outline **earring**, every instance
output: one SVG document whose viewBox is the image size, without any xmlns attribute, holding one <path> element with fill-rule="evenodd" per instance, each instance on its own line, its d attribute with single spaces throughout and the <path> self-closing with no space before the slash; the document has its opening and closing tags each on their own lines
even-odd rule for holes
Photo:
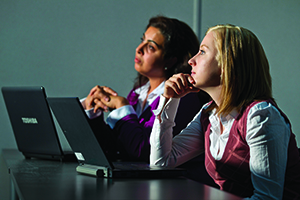
<svg viewBox="0 0 300 200">
<path fill-rule="evenodd" d="M 166 67 L 164 68 L 165 72 L 168 68 Z"/>
</svg>

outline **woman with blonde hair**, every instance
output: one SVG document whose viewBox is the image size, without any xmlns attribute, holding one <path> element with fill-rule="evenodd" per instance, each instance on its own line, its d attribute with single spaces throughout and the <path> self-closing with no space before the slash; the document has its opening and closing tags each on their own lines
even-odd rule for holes
<svg viewBox="0 0 300 200">
<path fill-rule="evenodd" d="M 300 159 L 295 137 L 292 131 L 290 122 L 284 113 L 279 109 L 272 95 L 272 84 L 268 61 L 262 46 L 257 37 L 250 31 L 241 27 L 230 25 L 219 25 L 209 28 L 200 46 L 200 51 L 188 62 L 192 67 L 192 74 L 176 74 L 166 81 L 164 92 L 160 99 L 159 109 L 155 110 L 156 117 L 150 139 L 151 148 L 150 165 L 177 166 L 203 153 L 205 154 L 205 166 L 207 171 L 221 189 L 243 197 L 248 197 L 252 199 L 300 199 Z M 212 100 L 203 107 L 187 127 L 176 137 L 172 138 L 172 128 L 177 106 L 180 98 L 189 93 L 202 90 L 209 94 Z"/>
</svg>

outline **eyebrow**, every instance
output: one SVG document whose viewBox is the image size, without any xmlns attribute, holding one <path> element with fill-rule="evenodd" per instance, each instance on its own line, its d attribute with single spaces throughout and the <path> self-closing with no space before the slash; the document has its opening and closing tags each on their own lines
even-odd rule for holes
<svg viewBox="0 0 300 200">
<path fill-rule="evenodd" d="M 153 40 L 148 40 L 146 41 L 151 42 L 155 44 L 158 48 L 162 49 L 163 46 L 158 44 Z M 145 38 L 145 34 L 143 34 L 144 39 Z"/>
<path fill-rule="evenodd" d="M 200 47 L 200 48 L 205 47 L 208 49 L 210 48 L 206 45 L 204 44 L 203 43 Z"/>
</svg>

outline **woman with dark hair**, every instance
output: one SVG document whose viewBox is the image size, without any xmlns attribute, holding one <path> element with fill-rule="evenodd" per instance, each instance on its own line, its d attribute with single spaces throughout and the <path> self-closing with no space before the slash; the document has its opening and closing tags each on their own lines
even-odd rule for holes
<svg viewBox="0 0 300 200">
<path fill-rule="evenodd" d="M 218 25 L 209 28 L 200 46 L 200 51 L 188 62 L 192 67 L 192 74 L 176 74 L 166 81 L 164 92 L 160 99 L 158 109 L 154 111 L 157 115 L 150 138 L 151 146 L 150 164 L 176 167 L 201 154 L 205 154 L 205 166 L 207 171 L 221 190 L 227 191 L 243 197 L 249 197 L 253 199 L 300 199 L 300 159 L 295 137 L 292 132 L 291 125 L 286 115 L 280 110 L 272 96 L 272 84 L 268 61 L 262 46 L 257 37 L 250 31 L 241 27 L 230 25 Z M 187 127 L 179 134 L 173 138 L 172 129 L 177 106 L 180 98 L 191 92 L 199 91 L 200 89 L 205 91 L 211 96 L 212 101 L 203 106 L 199 112 Z M 187 85 L 192 82 L 192 86 Z"/>
<path fill-rule="evenodd" d="M 118 158 L 132 160 L 139 160 L 149 162 L 150 148 L 150 144 L 149 139 L 155 116 L 152 111 L 157 108 L 160 96 L 163 92 L 165 80 L 177 73 L 191 73 L 191 67 L 188 63 L 188 60 L 197 53 L 199 44 L 197 37 L 188 25 L 176 19 L 169 18 L 162 16 L 158 16 L 150 19 L 139 45 L 136 49 L 135 62 L 135 69 L 138 73 L 135 85 L 126 98 L 119 96 L 113 89 L 103 86 L 95 86 L 90 92 L 86 99 L 82 103 L 90 119 L 96 133 L 98 128 L 102 132 L 106 127 L 106 134 L 96 134 L 99 142 L 106 146 L 107 152 Z M 203 104 L 208 101 L 208 96 L 203 93 L 188 95 L 181 100 L 178 112 L 180 117 L 175 119 L 174 135 L 178 134 L 188 123 L 199 110 Z M 107 125 L 103 119 L 103 111 L 112 110 L 106 119 Z"/>
</svg>

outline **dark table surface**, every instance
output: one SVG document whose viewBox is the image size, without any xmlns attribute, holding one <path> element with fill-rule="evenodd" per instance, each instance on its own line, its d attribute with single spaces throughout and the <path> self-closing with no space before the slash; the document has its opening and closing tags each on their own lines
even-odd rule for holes
<svg viewBox="0 0 300 200">
<path fill-rule="evenodd" d="M 170 199 L 174 200 L 179 199 L 213 199 L 217 200 L 228 199 L 232 200 L 237 199 L 242 199 L 226 192 L 217 189 L 182 177 L 163 179 L 115 179 L 99 178 L 78 174 L 75 169 L 78 163 L 74 162 L 65 162 L 35 159 L 25 159 L 21 153 L 13 149 L 4 149 L 2 153 L 8 169 L 13 185 L 13 189 L 19 198 L 25 200 L 30 200 L 41 199 L 46 200 L 50 199 L 57 200 L 61 199 L 66 200 L 87 199 L 105 199 L 132 200 L 136 199 L 140 200 L 149 199 Z"/>
</svg>

